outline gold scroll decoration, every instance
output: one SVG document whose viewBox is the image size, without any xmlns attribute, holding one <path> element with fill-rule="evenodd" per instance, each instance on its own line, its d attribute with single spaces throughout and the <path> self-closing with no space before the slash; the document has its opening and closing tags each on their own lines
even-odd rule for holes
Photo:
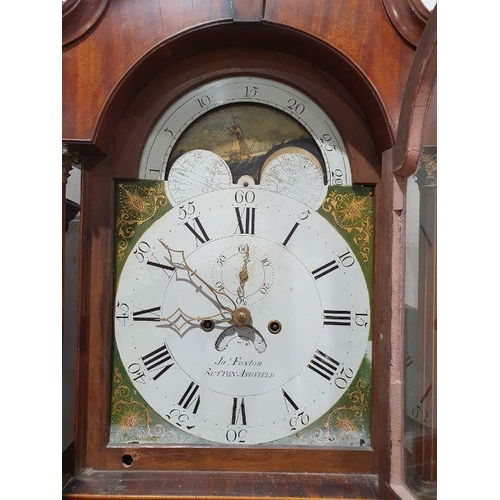
<svg viewBox="0 0 500 500">
<path fill-rule="evenodd" d="M 138 227 L 145 229 L 149 226 L 148 222 L 153 222 L 168 209 L 169 205 L 165 190 L 165 183 L 156 181 L 140 181 L 142 182 L 120 183 L 117 187 L 117 202 L 116 235 L 117 240 L 116 249 L 117 260 L 121 261 L 124 257 L 130 242 L 135 242 L 139 235 Z"/>
<path fill-rule="evenodd" d="M 322 210 L 331 215 L 335 224 L 349 235 L 352 242 L 356 247 L 362 260 L 367 263 L 371 260 L 373 244 L 372 240 L 373 232 L 373 199 L 371 190 L 366 194 L 359 194 L 350 188 L 330 188 L 329 192 L 322 205 Z"/>
</svg>

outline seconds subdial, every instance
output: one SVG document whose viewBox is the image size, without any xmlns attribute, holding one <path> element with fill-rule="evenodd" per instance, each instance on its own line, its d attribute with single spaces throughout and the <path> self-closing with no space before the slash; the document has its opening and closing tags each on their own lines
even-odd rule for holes
<svg viewBox="0 0 500 500">
<path fill-rule="evenodd" d="M 273 286 L 274 274 L 273 264 L 270 257 L 260 248 L 255 245 L 245 243 L 232 245 L 219 254 L 213 267 L 212 275 L 215 288 L 231 297 L 238 306 L 251 306 L 264 299 Z"/>
</svg>

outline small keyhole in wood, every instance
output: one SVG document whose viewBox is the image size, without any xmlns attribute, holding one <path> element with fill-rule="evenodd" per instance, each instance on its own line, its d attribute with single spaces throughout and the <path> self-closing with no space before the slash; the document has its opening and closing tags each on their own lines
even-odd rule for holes
<svg viewBox="0 0 500 500">
<path fill-rule="evenodd" d="M 122 463 L 124 467 L 128 467 L 132 466 L 133 462 L 133 457 L 129 454 L 124 454 L 121 458 Z"/>
</svg>

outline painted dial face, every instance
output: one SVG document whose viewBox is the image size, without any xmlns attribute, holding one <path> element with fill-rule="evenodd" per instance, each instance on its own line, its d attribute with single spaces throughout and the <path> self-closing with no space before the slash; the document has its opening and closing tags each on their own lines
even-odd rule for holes
<svg viewBox="0 0 500 500">
<path fill-rule="evenodd" d="M 168 178 L 168 164 L 178 152 L 179 144 L 184 132 L 218 109 L 227 108 L 228 116 L 224 122 L 206 122 L 195 132 L 195 145 L 192 149 L 210 149 L 229 162 L 252 161 L 266 152 L 270 153 L 282 145 L 300 145 L 306 135 L 324 164 L 324 184 L 329 185 L 351 185 L 351 174 L 347 152 L 339 131 L 328 115 L 307 95 L 283 83 L 259 77 L 234 76 L 207 83 L 184 95 L 166 110 L 151 131 L 144 148 L 139 170 L 139 178 L 144 179 L 160 180 Z M 217 146 L 223 133 L 229 140 L 228 146 L 223 146 L 223 141 Z M 253 112 L 247 115 L 248 107 L 237 107 L 243 103 L 254 107 Z M 299 132 L 291 130 L 294 124 L 301 127 Z M 285 121 L 279 120 L 279 114 L 286 117 Z"/>
<path fill-rule="evenodd" d="M 369 294 L 361 267 L 346 242 L 324 218 L 303 203 L 287 196 L 262 189 L 234 185 L 229 188 L 200 194 L 174 207 L 146 230 L 130 253 L 119 278 L 116 295 L 115 334 L 120 357 L 136 389 L 154 410 L 169 422 L 196 436 L 213 442 L 240 445 L 270 442 L 295 433 L 318 419 L 334 405 L 348 388 L 360 365 L 367 346 L 370 318 Z"/>
</svg>

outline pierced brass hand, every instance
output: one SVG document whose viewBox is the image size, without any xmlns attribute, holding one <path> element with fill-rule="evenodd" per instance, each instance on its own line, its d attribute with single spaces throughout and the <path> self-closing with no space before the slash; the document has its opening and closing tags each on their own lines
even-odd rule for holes
<svg viewBox="0 0 500 500">
<path fill-rule="evenodd" d="M 195 287 L 196 287 L 193 278 L 197 280 L 201 283 L 201 287 L 207 290 L 211 293 L 222 310 L 232 314 L 236 310 L 237 306 L 233 299 L 224 292 L 220 291 L 213 287 L 197 273 L 197 271 L 192 269 L 187 262 L 185 256 L 184 251 L 171 249 L 170 247 L 161 240 L 159 241 L 167 251 L 169 255 L 169 259 L 172 264 L 175 265 L 176 269 L 183 269 L 187 271 L 189 276 Z M 181 259 L 178 263 L 174 258 L 174 254 L 180 254 Z M 223 298 L 232 305 L 229 307 L 222 302 Z"/>
<path fill-rule="evenodd" d="M 157 326 L 162 327 L 173 328 L 179 335 L 183 336 L 189 329 L 200 326 L 206 331 L 211 331 L 217 323 L 234 323 L 240 326 L 250 325 L 251 321 L 251 315 L 249 310 L 243 307 L 238 307 L 232 298 L 224 292 L 216 289 L 200 276 L 196 270 L 192 269 L 186 260 L 184 251 L 175 250 L 171 248 L 161 240 L 159 240 L 168 253 L 168 260 L 176 269 L 182 269 L 187 272 L 190 280 L 195 288 L 202 291 L 206 290 L 212 294 L 218 307 L 220 308 L 220 312 L 210 316 L 195 316 L 188 314 L 179 308 L 173 313 L 167 317 L 160 318 L 160 322 L 166 322 Z M 249 259 L 249 251 L 247 246 L 244 264 L 240 274 L 240 283 L 244 284 L 248 277 L 246 266 Z M 177 256 L 181 257 L 176 259 Z"/>
<path fill-rule="evenodd" d="M 240 303 L 244 303 L 245 298 L 245 294 L 244 290 L 245 284 L 248 280 L 249 277 L 248 272 L 248 263 L 250 259 L 249 251 L 249 246 L 245 244 L 244 249 L 245 251 L 243 265 L 239 273 L 239 286 L 237 290 L 238 299 L 240 300 Z"/>
<path fill-rule="evenodd" d="M 163 317 L 159 319 L 159 322 L 164 322 L 164 324 L 156 325 L 159 327 L 168 328 L 172 328 L 182 337 L 186 332 L 192 328 L 197 328 L 201 326 L 202 329 L 206 331 L 210 331 L 214 328 L 215 324 L 222 323 L 233 323 L 233 315 L 228 312 L 222 312 L 209 316 L 193 316 L 186 313 L 181 309 L 179 308 L 167 317 Z"/>
</svg>

